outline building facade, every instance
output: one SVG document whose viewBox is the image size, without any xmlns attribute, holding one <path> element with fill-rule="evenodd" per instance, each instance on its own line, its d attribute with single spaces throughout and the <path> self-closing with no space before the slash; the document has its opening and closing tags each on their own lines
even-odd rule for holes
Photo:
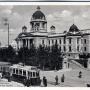
<svg viewBox="0 0 90 90">
<path fill-rule="evenodd" d="M 79 30 L 77 26 L 75 24 L 71 25 L 71 26 L 68 31 L 64 31 L 63 33 L 56 33 L 56 29 L 55 26 L 52 25 L 50 28 L 50 32 L 47 32 L 47 21 L 45 16 L 41 11 L 39 6 L 38 5 L 37 10 L 32 16 L 30 23 L 31 27 L 30 32 L 27 32 L 27 28 L 26 26 L 22 27 L 22 32 L 18 35 L 16 39 L 17 45 L 17 49 L 19 49 L 24 46 L 30 48 L 30 47 L 32 44 L 36 47 L 39 47 L 39 45 L 44 45 L 51 46 L 55 44 L 56 43 L 57 43 L 59 47 L 61 52 L 63 52 L 66 56 L 74 58 L 79 58 L 79 54 L 84 53 L 90 53 L 90 31 L 89 29 L 83 30 Z"/>
</svg>

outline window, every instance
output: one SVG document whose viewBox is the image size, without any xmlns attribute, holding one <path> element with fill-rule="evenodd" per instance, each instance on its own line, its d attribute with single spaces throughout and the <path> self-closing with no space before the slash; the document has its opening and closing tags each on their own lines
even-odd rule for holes
<svg viewBox="0 0 90 90">
<path fill-rule="evenodd" d="M 22 70 L 19 70 L 19 74 L 22 75 Z"/>
<path fill-rule="evenodd" d="M 77 46 L 77 51 L 79 51 L 79 46 Z"/>
<path fill-rule="evenodd" d="M 49 46 L 50 44 L 50 39 L 49 41 Z"/>
<path fill-rule="evenodd" d="M 1 66 L 1 70 L 2 72 L 2 68 Z"/>
<path fill-rule="evenodd" d="M 13 69 L 13 73 L 15 73 L 15 69 Z"/>
<path fill-rule="evenodd" d="M 59 44 L 61 44 L 61 38 L 59 41 Z"/>
<path fill-rule="evenodd" d="M 32 76 L 32 72 L 30 72 L 31 78 Z"/>
<path fill-rule="evenodd" d="M 18 69 L 16 69 L 16 74 L 18 74 Z"/>
<path fill-rule="evenodd" d="M 69 44 L 71 44 L 71 38 L 69 38 Z"/>
<path fill-rule="evenodd" d="M 33 72 L 33 77 L 35 77 L 35 72 Z"/>
<path fill-rule="evenodd" d="M 44 45 L 44 40 L 42 40 L 42 45 Z"/>
<path fill-rule="evenodd" d="M 28 70 L 28 76 L 30 76 L 30 72 Z"/>
<path fill-rule="evenodd" d="M 84 39 L 84 44 L 86 44 L 86 39 Z"/>
<path fill-rule="evenodd" d="M 7 68 L 3 67 L 3 71 L 6 71 L 6 69 Z"/>
<path fill-rule="evenodd" d="M 88 50 L 86 49 L 88 48 L 84 47 L 84 51 Z"/>
<path fill-rule="evenodd" d="M 61 52 L 61 45 L 59 49 L 60 49 Z"/>
<path fill-rule="evenodd" d="M 66 51 L 66 47 L 64 45 L 64 51 Z"/>
<path fill-rule="evenodd" d="M 23 75 L 26 75 L 26 71 L 24 69 L 23 71 Z"/>
<path fill-rule="evenodd" d="M 36 77 L 40 76 L 39 75 L 39 72 L 36 72 Z"/>
<path fill-rule="evenodd" d="M 71 51 L 71 46 L 69 46 L 69 51 Z"/>
</svg>

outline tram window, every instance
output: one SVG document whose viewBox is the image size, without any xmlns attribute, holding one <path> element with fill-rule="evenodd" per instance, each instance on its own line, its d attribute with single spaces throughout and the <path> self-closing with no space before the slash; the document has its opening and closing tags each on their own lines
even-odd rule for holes
<svg viewBox="0 0 90 90">
<path fill-rule="evenodd" d="M 15 73 L 15 69 L 13 69 L 13 73 Z"/>
<path fill-rule="evenodd" d="M 23 71 L 23 75 L 26 75 L 26 71 L 24 69 Z"/>
<path fill-rule="evenodd" d="M 2 72 L 2 68 L 1 66 L 1 70 Z"/>
<path fill-rule="evenodd" d="M 30 76 L 30 72 L 28 72 L 29 77 Z"/>
<path fill-rule="evenodd" d="M 7 68 L 3 67 L 3 71 L 7 70 L 5 69 Z"/>
<path fill-rule="evenodd" d="M 38 77 L 39 76 L 39 72 L 36 72 L 36 76 Z"/>
<path fill-rule="evenodd" d="M 35 77 L 35 72 L 33 72 L 33 77 Z"/>
<path fill-rule="evenodd" d="M 18 74 L 18 69 L 16 69 L 16 74 Z"/>
<path fill-rule="evenodd" d="M 22 75 L 22 70 L 19 70 L 19 74 Z"/>
<path fill-rule="evenodd" d="M 32 72 L 30 72 L 31 78 L 32 76 Z"/>
</svg>

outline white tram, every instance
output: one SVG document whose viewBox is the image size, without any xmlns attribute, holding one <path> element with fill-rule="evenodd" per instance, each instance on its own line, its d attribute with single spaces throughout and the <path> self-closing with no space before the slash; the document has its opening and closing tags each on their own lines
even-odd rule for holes
<svg viewBox="0 0 90 90">
<path fill-rule="evenodd" d="M 29 79 L 31 84 L 31 85 L 35 85 L 39 82 L 36 81 L 40 80 L 40 74 L 38 73 L 40 73 L 38 69 L 36 67 L 30 66 L 25 66 L 27 65 L 23 66 L 22 64 L 15 64 L 12 66 L 10 66 L 10 76 L 16 80 L 19 80 L 20 81 Z"/>
<path fill-rule="evenodd" d="M 0 74 L 1 72 L 3 77 L 9 77 L 7 76 L 11 73 L 9 73 L 9 66 L 10 68 L 11 64 L 7 62 L 4 62 L 0 61 Z"/>
</svg>

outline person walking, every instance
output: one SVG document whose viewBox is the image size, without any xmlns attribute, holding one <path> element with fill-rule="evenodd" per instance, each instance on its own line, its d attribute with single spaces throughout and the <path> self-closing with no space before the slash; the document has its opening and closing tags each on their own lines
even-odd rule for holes
<svg viewBox="0 0 90 90">
<path fill-rule="evenodd" d="M 82 78 L 82 72 L 80 70 L 79 75 L 79 76 L 77 77 Z"/>
<path fill-rule="evenodd" d="M 61 82 L 64 83 L 65 79 L 64 73 L 61 78 Z"/>
<path fill-rule="evenodd" d="M 55 81 L 56 79 L 56 84 L 54 85 L 58 85 L 58 76 L 56 74 Z"/>
<path fill-rule="evenodd" d="M 43 76 L 43 86 L 45 86 L 45 76 Z"/>
<path fill-rule="evenodd" d="M 47 80 L 45 76 L 44 81 L 44 86 L 47 87 Z"/>
</svg>

